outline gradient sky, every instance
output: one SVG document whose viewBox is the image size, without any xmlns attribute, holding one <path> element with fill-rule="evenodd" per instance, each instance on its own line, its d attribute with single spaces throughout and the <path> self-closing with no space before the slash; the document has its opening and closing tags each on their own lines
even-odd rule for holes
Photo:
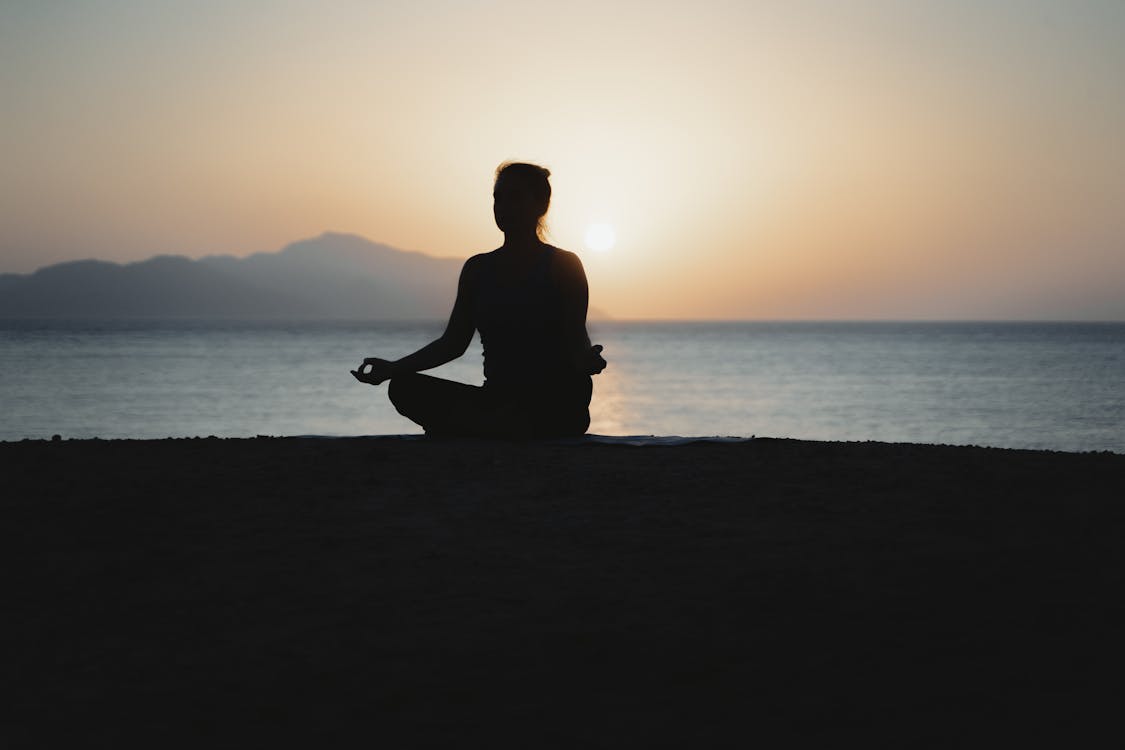
<svg viewBox="0 0 1125 750">
<path fill-rule="evenodd" d="M 801 2 L 385 2 L 45 2 L 0 5 L 0 271 L 27 272 L 46 264 L 89 256 L 126 262 L 166 252 L 193 256 L 269 251 L 327 230 L 356 233 L 400 248 L 459 258 L 496 247 L 501 238 L 491 219 L 491 177 L 497 164 L 507 159 L 535 160 L 554 171 L 551 241 L 583 254 L 595 304 L 618 317 L 1125 319 L 1125 3 L 1083 1 Z M 597 220 L 614 225 L 619 243 L 603 254 L 582 247 L 586 227 Z"/>
</svg>

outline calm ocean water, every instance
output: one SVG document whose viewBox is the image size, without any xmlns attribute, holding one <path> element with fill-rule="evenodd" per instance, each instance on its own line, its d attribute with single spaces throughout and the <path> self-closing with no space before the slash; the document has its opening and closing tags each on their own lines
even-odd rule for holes
<svg viewBox="0 0 1125 750">
<path fill-rule="evenodd" d="M 875 440 L 1125 452 L 1125 324 L 935 323 L 654 323 L 609 322 L 590 325 L 593 340 L 604 345 L 609 368 L 595 380 L 591 433 L 616 434 L 772 436 L 824 440 Z M 95 323 L 0 321 L 0 440 L 50 437 L 155 438 L 171 436 L 336 435 L 399 434 L 420 432 L 391 408 L 383 388 L 356 383 L 348 372 L 364 356 L 399 357 L 439 335 L 442 323 L 137 321 Z M 482 382 L 480 348 L 476 341 L 464 357 L 431 373 L 475 384 Z"/>
</svg>

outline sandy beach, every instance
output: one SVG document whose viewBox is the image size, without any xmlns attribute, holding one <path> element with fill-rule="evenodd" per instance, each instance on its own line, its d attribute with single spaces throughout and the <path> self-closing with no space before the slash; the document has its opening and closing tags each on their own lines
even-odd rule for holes
<svg viewBox="0 0 1125 750">
<path fill-rule="evenodd" d="M 7 747 L 95 745 L 116 740 L 245 747 L 290 738 L 329 747 L 355 736 L 386 746 L 691 747 L 834 744 L 851 739 L 898 746 L 992 746 L 1001 741 L 1091 739 L 1121 729 L 1125 564 L 1125 457 L 959 447 L 771 440 L 658 447 L 352 438 L 30 441 L 0 444 L 5 484 L 2 525 L 8 561 Z"/>
</svg>

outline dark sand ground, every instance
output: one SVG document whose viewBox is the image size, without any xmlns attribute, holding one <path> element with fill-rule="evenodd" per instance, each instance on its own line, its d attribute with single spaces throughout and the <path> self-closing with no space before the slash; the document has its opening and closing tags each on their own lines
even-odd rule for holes
<svg viewBox="0 0 1125 750">
<path fill-rule="evenodd" d="M 5 746 L 101 746 L 115 738 L 147 738 L 153 747 L 174 745 L 255 747 L 284 738 L 323 748 L 359 735 L 368 746 L 677 747 L 833 745 L 991 747 L 1029 740 L 1122 740 L 1124 729 L 1125 456 L 866 443 L 837 444 L 776 440 L 670 447 L 442 442 L 358 438 L 0 443 L 5 584 Z"/>
</svg>

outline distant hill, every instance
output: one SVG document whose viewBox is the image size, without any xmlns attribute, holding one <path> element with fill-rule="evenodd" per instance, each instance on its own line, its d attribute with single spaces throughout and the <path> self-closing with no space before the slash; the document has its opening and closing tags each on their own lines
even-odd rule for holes
<svg viewBox="0 0 1125 750">
<path fill-rule="evenodd" d="M 179 256 L 162 256 L 124 265 L 93 260 L 71 262 L 48 266 L 28 275 L 0 274 L 0 317 L 37 318 L 206 317 L 426 319 L 443 318 L 450 312 L 462 261 L 397 250 L 354 235 L 327 233 L 313 239 L 296 242 L 275 253 L 262 253 L 247 257 L 215 256 L 194 260 Z"/>
<path fill-rule="evenodd" d="M 180 256 L 160 256 L 126 265 L 94 260 L 75 261 L 48 266 L 29 274 L 0 274 L 0 318 L 243 318 L 411 320 L 444 319 L 451 311 L 462 260 L 403 251 L 350 234 L 326 233 L 318 237 L 293 243 L 274 253 L 259 253 L 247 257 L 211 256 L 195 260 Z M 590 318 L 607 317 L 599 311 L 591 310 Z"/>
</svg>

